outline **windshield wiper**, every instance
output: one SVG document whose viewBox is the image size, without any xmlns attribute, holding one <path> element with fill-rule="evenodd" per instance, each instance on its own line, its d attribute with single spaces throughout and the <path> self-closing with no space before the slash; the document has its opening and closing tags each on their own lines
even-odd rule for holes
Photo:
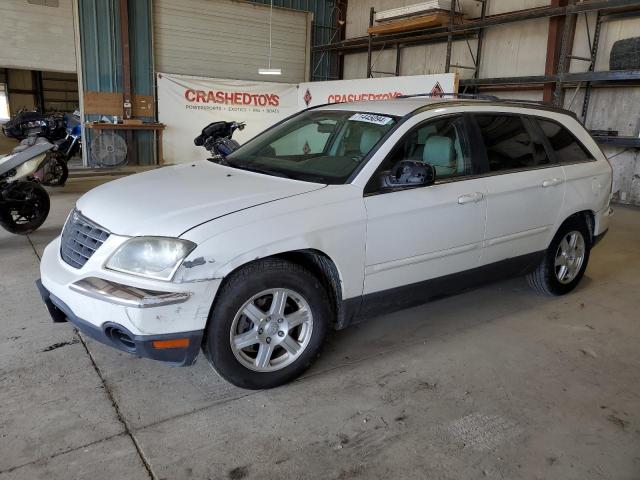
<svg viewBox="0 0 640 480">
<path fill-rule="evenodd" d="M 232 163 L 227 161 L 226 164 L 228 166 L 239 169 L 268 175 L 291 179 L 291 176 L 282 172 L 270 170 L 244 164 L 240 165 L 235 163 Z"/>
</svg>

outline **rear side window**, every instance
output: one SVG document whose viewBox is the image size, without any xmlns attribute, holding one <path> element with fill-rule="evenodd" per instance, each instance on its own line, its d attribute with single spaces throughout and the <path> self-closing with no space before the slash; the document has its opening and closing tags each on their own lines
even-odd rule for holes
<svg viewBox="0 0 640 480">
<path fill-rule="evenodd" d="M 486 150 L 489 172 L 501 172 L 541 167 L 545 166 L 551 163 L 542 144 L 532 135 L 525 122 L 521 117 L 512 115 L 476 115 L 475 118 Z"/>
<path fill-rule="evenodd" d="M 576 163 L 589 161 L 593 160 L 592 156 L 574 136 L 569 130 L 555 122 L 546 120 L 538 119 L 537 121 L 555 153 L 560 163 Z"/>
</svg>

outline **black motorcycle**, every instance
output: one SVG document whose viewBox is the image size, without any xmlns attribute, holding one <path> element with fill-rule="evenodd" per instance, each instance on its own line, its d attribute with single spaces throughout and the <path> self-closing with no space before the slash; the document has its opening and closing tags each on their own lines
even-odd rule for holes
<svg viewBox="0 0 640 480">
<path fill-rule="evenodd" d="M 238 142 L 232 139 L 233 133 L 237 130 L 243 130 L 245 126 L 245 122 L 231 122 L 220 121 L 211 123 L 204 128 L 201 132 L 194 140 L 195 146 L 202 146 L 214 156 L 209 160 L 218 161 L 223 160 L 240 146 Z"/>
</svg>

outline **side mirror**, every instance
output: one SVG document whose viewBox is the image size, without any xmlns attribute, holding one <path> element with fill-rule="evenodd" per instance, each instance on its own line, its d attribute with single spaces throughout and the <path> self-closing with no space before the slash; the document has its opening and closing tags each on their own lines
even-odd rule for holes
<svg viewBox="0 0 640 480">
<path fill-rule="evenodd" d="M 433 166 L 427 163 L 409 160 L 404 160 L 399 162 L 389 171 L 381 172 L 380 179 L 380 187 L 383 189 L 394 189 L 412 187 L 427 186 L 433 184 L 435 180 L 435 170 Z"/>
</svg>

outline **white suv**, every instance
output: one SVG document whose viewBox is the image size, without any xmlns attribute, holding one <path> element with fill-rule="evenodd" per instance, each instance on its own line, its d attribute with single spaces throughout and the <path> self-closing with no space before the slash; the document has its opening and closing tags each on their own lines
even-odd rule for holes
<svg viewBox="0 0 640 480">
<path fill-rule="evenodd" d="M 200 350 L 225 379 L 244 388 L 270 388 L 292 380 L 303 372 L 318 355 L 329 328 L 340 329 L 367 318 L 507 276 L 528 274 L 531 286 L 547 294 L 560 295 L 572 290 L 584 274 L 592 246 L 607 232 L 612 174 L 608 161 L 583 126 L 568 112 L 526 103 L 408 98 L 389 101 L 329 105 L 303 111 L 261 133 L 224 160 L 211 160 L 163 168 L 105 184 L 82 196 L 67 220 L 61 235 L 48 245 L 42 258 L 39 289 L 55 321 L 69 321 L 90 337 L 126 352 L 179 365 L 193 364 Z"/>
</svg>

